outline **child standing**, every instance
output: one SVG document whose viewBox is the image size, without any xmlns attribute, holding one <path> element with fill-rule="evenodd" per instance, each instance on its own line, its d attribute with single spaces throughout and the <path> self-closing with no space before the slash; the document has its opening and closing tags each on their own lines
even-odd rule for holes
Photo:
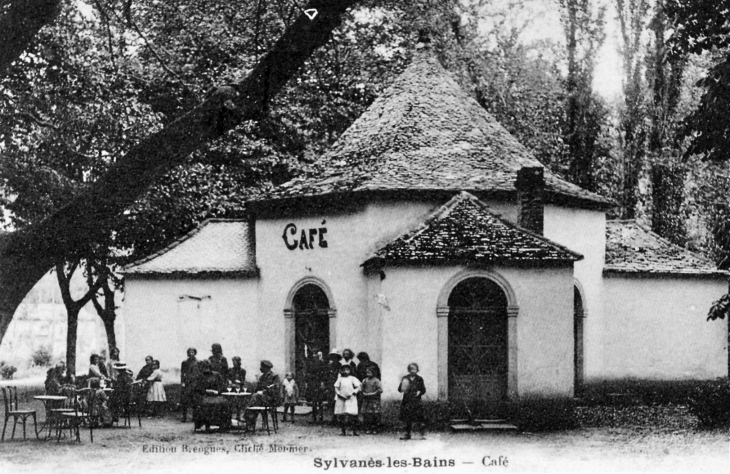
<svg viewBox="0 0 730 474">
<path fill-rule="evenodd" d="M 361 389 L 360 381 L 355 377 L 351 375 L 351 367 L 348 365 L 343 365 L 340 370 L 340 376 L 337 380 L 334 385 L 336 397 L 335 404 L 335 415 L 339 416 L 342 436 L 346 436 L 346 428 L 349 423 L 352 426 L 353 436 L 360 436 L 357 432 L 357 425 L 358 407 L 356 395 Z"/>
<path fill-rule="evenodd" d="M 365 371 L 366 376 L 362 383 L 362 411 L 366 434 L 372 434 L 376 433 L 381 411 L 381 398 L 382 388 L 381 381 L 375 375 L 375 369 L 369 366 Z"/>
<path fill-rule="evenodd" d="M 420 424 L 420 429 L 421 437 L 424 438 L 425 425 L 425 421 L 421 399 L 426 391 L 423 379 L 418 374 L 419 368 L 417 363 L 412 363 L 408 365 L 408 375 L 404 376 L 401 381 L 398 389 L 403 395 L 400 417 L 401 421 L 405 422 L 406 434 L 400 439 L 409 440 L 412 436 L 412 428 L 414 423 Z"/>
<path fill-rule="evenodd" d="M 299 388 L 291 372 L 286 374 L 285 379 L 282 384 L 282 389 L 281 387 L 284 408 L 284 412 L 282 421 L 287 421 L 287 413 L 291 408 L 291 422 L 294 423 L 294 419 L 295 407 L 298 402 L 299 396 Z"/>
</svg>

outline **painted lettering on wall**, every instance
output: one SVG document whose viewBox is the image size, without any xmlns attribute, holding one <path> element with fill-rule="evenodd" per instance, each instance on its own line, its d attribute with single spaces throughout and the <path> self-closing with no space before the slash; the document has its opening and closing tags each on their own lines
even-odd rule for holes
<svg viewBox="0 0 730 474">
<path fill-rule="evenodd" d="M 286 246 L 290 250 L 294 250 L 298 248 L 301 250 L 309 250 L 314 249 L 316 245 L 322 248 L 328 248 L 328 243 L 325 236 L 327 232 L 327 227 L 310 228 L 298 230 L 297 226 L 293 223 L 288 223 L 284 229 L 282 237 Z M 324 224 L 326 220 L 321 223 Z"/>
</svg>

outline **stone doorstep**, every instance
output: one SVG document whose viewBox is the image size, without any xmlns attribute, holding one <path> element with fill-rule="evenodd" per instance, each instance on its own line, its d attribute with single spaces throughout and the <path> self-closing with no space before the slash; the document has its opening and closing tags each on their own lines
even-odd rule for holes
<svg viewBox="0 0 730 474">
<path fill-rule="evenodd" d="M 504 420 L 476 420 L 476 423 L 455 423 L 450 425 L 451 430 L 456 432 L 463 431 L 517 431 L 517 426 L 504 422 Z"/>
</svg>

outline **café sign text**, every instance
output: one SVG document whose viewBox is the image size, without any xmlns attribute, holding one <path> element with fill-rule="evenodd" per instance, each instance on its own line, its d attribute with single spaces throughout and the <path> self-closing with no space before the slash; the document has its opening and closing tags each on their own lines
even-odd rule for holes
<svg viewBox="0 0 730 474">
<path fill-rule="evenodd" d="M 290 250 L 294 250 L 298 248 L 302 250 L 306 249 L 310 250 L 318 246 L 321 248 L 328 248 L 328 243 L 325 237 L 327 231 L 326 227 L 311 228 L 298 230 L 297 226 L 293 223 L 290 223 L 285 226 L 282 237 L 286 246 Z"/>
</svg>

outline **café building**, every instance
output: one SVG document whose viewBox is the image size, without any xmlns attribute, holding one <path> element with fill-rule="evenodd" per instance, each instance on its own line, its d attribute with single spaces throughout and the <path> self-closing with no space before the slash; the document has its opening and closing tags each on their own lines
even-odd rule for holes
<svg viewBox="0 0 730 474">
<path fill-rule="evenodd" d="M 275 372 L 304 374 L 303 360 L 315 350 L 365 351 L 381 366 L 385 399 L 398 397 L 397 384 L 410 362 L 419 363 L 430 400 L 485 402 L 534 396 L 571 397 L 588 380 L 635 378 L 656 380 L 707 379 L 728 374 L 727 321 L 706 322 L 707 308 L 726 291 L 728 275 L 700 256 L 680 249 L 632 221 L 607 221 L 606 214 L 614 202 L 565 181 L 548 170 L 457 84 L 430 52 L 424 48 L 392 85 L 359 117 L 324 156 L 299 177 L 279 187 L 266 197 L 250 203 L 248 219 L 211 219 L 165 249 L 127 267 L 121 339 L 126 360 L 141 361 L 150 352 L 167 367 L 178 367 L 188 347 L 197 347 L 200 358 L 207 358 L 211 343 L 221 343 L 228 358 L 238 354 L 251 375 L 257 372 L 259 359 L 272 360 Z"/>
</svg>

